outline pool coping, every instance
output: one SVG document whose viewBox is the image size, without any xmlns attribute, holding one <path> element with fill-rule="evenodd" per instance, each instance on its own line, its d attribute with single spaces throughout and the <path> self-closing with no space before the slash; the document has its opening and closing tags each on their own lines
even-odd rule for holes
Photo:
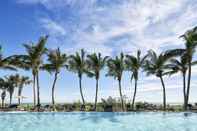
<svg viewBox="0 0 197 131">
<path fill-rule="evenodd" d="M 145 113 L 150 114 L 148 113 L 153 114 L 161 114 L 159 113 L 166 114 L 197 114 L 197 112 L 190 112 L 192 111 L 184 112 L 173 112 L 157 111 L 158 112 L 152 111 L 144 111 L 128 112 L 85 112 L 81 111 L 65 112 L 37 112 L 21 111 L 11 111 L 1 112 L 0 110 L 0 114 L 73 114 L 71 113 L 75 114 L 79 113 L 80 114 L 93 114 L 102 113 L 106 113 L 121 114 L 134 114 L 141 113 Z"/>
</svg>

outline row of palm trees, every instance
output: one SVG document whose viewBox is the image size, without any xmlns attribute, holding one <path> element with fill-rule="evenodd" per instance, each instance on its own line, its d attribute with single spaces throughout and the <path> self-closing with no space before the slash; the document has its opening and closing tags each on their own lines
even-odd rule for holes
<svg viewBox="0 0 197 131">
<path fill-rule="evenodd" d="M 6 92 L 10 93 L 9 94 L 10 103 L 9 101 L 10 106 L 12 104 L 12 100 L 15 89 L 18 89 L 18 103 L 20 106 L 21 102 L 22 97 L 23 99 L 22 93 L 23 87 L 26 85 L 31 83 L 31 81 L 29 77 L 25 76 L 21 76 L 18 74 L 14 75 L 6 76 L 4 78 L 0 78 L 0 88 L 2 91 L 1 96 L 2 102 L 1 106 L 2 104 L 2 107 L 4 107 L 4 103 L 6 95 Z"/>
<path fill-rule="evenodd" d="M 45 70 L 54 75 L 54 79 L 52 87 L 52 104 L 55 109 L 55 100 L 54 95 L 56 82 L 57 82 L 60 71 L 65 68 L 69 71 L 76 73 L 79 79 L 79 86 L 82 102 L 85 106 L 85 101 L 83 93 L 82 82 L 83 75 L 86 75 L 90 77 L 94 77 L 96 82 L 96 86 L 95 103 L 94 108 L 96 111 L 99 85 L 100 71 L 106 66 L 108 70 L 106 76 L 110 76 L 115 78 L 118 82 L 119 86 L 119 90 L 121 102 L 121 107 L 124 112 L 125 109 L 123 97 L 121 83 L 122 76 L 124 71 L 128 71 L 131 72 L 131 83 L 134 79 L 135 85 L 134 92 L 132 102 L 132 109 L 134 109 L 134 105 L 137 91 L 137 85 L 139 74 L 142 69 L 148 75 L 154 75 L 160 79 L 163 89 L 163 109 L 166 110 L 166 90 L 165 83 L 163 79 L 164 75 L 171 75 L 181 71 L 183 78 L 183 86 L 184 104 L 184 108 L 186 111 L 189 100 L 190 87 L 191 79 L 191 67 L 197 63 L 197 62 L 193 61 L 193 58 L 197 44 L 197 27 L 194 28 L 187 31 L 185 34 L 181 36 L 185 41 L 185 48 L 179 49 L 174 49 L 163 52 L 158 54 L 152 50 L 148 51 L 147 55 L 141 56 L 141 51 L 137 51 L 137 55 L 126 55 L 126 56 L 122 53 L 114 58 L 111 58 L 107 56 L 103 57 L 100 53 L 96 54 L 96 53 L 86 55 L 86 53 L 83 49 L 75 54 L 68 56 L 60 51 L 60 49 L 52 50 L 46 48 L 48 36 L 41 37 L 38 43 L 26 44 L 24 46 L 26 50 L 26 54 L 9 56 L 10 57 L 4 58 L 0 53 L 0 68 L 5 69 L 15 70 L 19 68 L 21 69 L 28 70 L 32 72 L 33 81 L 33 100 L 34 106 L 40 106 L 40 93 L 39 74 L 40 70 Z M 47 55 L 47 62 L 44 61 L 44 56 Z"/>
</svg>

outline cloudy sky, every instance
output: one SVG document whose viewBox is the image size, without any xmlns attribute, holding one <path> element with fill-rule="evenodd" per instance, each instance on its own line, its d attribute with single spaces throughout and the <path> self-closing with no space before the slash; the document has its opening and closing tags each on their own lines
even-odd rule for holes
<svg viewBox="0 0 197 131">
<path fill-rule="evenodd" d="M 40 36 L 47 34 L 51 35 L 46 46 L 53 49 L 60 47 L 63 52 L 70 54 L 83 48 L 88 52 L 100 52 L 104 55 L 114 56 L 122 52 L 130 54 L 136 54 L 136 50 L 139 49 L 144 53 L 151 48 L 159 53 L 170 48 L 183 47 L 184 41 L 178 37 L 189 29 L 197 25 L 197 0 L 112 0 L 1 0 L 0 5 L 0 44 L 3 46 L 5 55 L 20 54 L 25 53 L 23 43 L 32 42 L 36 42 Z M 76 101 L 80 99 L 77 76 L 74 74 L 63 69 L 60 78 L 58 81 L 56 95 L 58 102 L 69 102 Z M 159 80 L 153 76 L 148 77 L 143 73 L 141 73 L 137 97 L 137 101 L 162 102 L 162 88 Z M 170 78 L 166 77 L 165 79 L 167 91 L 167 102 L 182 102 L 182 79 L 177 75 Z M 118 97 L 118 91 L 117 82 L 111 78 L 105 76 L 106 68 L 102 73 L 100 82 L 99 99 L 104 98 L 109 96 Z M 53 78 L 46 72 L 41 72 L 41 98 L 42 102 L 47 102 L 51 100 L 51 86 Z M 83 86 L 86 100 L 91 102 L 94 98 L 95 85 L 95 80 L 84 77 L 83 82 Z M 130 74 L 125 72 L 123 79 L 123 93 L 130 99 L 132 96 L 133 87 L 129 82 Z M 197 76 L 197 67 L 194 67 L 193 70 L 191 96 L 191 101 L 197 101 Z M 24 90 L 24 96 L 28 96 L 27 102 L 32 101 L 31 86 L 27 86 Z M 0 71 L 2 76 L 14 72 Z M 23 74 L 31 76 L 30 72 L 18 71 Z"/>
</svg>

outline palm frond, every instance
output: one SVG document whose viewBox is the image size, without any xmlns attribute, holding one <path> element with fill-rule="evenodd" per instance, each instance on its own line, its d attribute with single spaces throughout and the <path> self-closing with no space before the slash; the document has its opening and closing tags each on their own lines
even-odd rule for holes
<svg viewBox="0 0 197 131">
<path fill-rule="evenodd" d="M 86 68 L 86 62 L 85 58 L 86 60 L 86 55 L 84 50 L 82 48 L 79 54 L 79 52 L 75 52 L 77 53 L 74 55 L 70 55 L 68 59 L 68 70 L 78 74 L 80 77 L 84 72 L 85 74 Z"/>
<path fill-rule="evenodd" d="M 197 61 L 194 61 L 190 64 L 193 66 L 197 65 Z"/>
<path fill-rule="evenodd" d="M 48 55 L 48 64 L 44 64 L 42 67 L 42 69 L 43 69 L 49 72 L 50 73 L 54 72 L 59 73 L 60 69 L 66 67 L 67 67 L 67 63 L 68 57 L 67 58 L 66 54 L 62 53 L 61 52 L 59 48 L 55 49 L 57 50 L 48 50 L 47 57 Z"/>
<path fill-rule="evenodd" d="M 115 79 L 119 79 L 120 80 L 122 76 L 123 71 L 125 70 L 124 57 L 123 53 L 122 52 L 118 58 L 118 56 L 114 59 L 112 59 L 112 58 L 108 60 L 107 64 L 108 68 L 108 72 L 107 72 L 106 76 L 111 76 L 115 78 Z"/>
</svg>

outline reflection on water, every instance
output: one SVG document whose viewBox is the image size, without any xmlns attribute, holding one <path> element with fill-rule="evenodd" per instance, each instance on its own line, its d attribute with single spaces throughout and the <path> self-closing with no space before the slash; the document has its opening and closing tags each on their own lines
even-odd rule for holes
<svg viewBox="0 0 197 131">
<path fill-rule="evenodd" d="M 0 113 L 0 129 L 3 131 L 197 131 L 197 114 L 193 113 L 168 113 L 160 112 L 156 113 L 150 112 L 144 113 L 146 112 L 118 113 L 94 113 L 96 112 L 88 113 L 81 113 L 74 112 L 70 113 Z"/>
</svg>

